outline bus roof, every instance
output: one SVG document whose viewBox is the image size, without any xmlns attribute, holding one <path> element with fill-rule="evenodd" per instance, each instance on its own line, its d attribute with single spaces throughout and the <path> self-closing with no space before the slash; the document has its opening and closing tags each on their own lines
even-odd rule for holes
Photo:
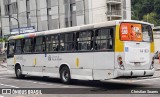
<svg viewBox="0 0 160 97">
<path fill-rule="evenodd" d="M 84 30 L 98 28 L 100 28 L 108 26 L 112 27 L 110 26 L 120 25 L 121 21 L 122 22 L 137 23 L 150 25 L 153 26 L 152 24 L 145 22 L 134 20 L 116 20 L 114 21 L 108 21 L 100 23 L 91 24 L 79 26 L 64 28 L 52 30 L 44 31 L 33 33 L 24 34 L 12 36 L 11 37 L 10 36 L 8 40 L 16 39 L 20 39 L 33 37 L 37 36 L 50 35 L 54 33 L 54 34 L 69 32 Z"/>
</svg>

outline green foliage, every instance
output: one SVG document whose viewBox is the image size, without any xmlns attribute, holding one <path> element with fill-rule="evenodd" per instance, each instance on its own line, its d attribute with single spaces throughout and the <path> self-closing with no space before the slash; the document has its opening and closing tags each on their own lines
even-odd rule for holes
<svg viewBox="0 0 160 97">
<path fill-rule="evenodd" d="M 153 0 L 155 1 L 154 4 L 154 8 L 155 12 L 160 14 L 160 0 Z"/>
<path fill-rule="evenodd" d="M 7 39 L 5 38 L 0 38 L 0 42 L 7 42 Z"/>
<path fill-rule="evenodd" d="M 153 24 L 158 25 L 159 20 L 157 18 L 158 15 L 156 14 L 158 13 L 152 12 L 148 14 L 143 16 L 143 21 L 145 21 Z"/>
<path fill-rule="evenodd" d="M 160 17 L 160 0 L 131 0 L 132 6 L 132 12 L 133 10 L 132 15 L 132 19 L 136 20 L 140 20 L 147 21 L 150 23 L 152 23 L 156 25 L 156 26 L 160 25 L 160 19 L 159 21 Z"/>
</svg>

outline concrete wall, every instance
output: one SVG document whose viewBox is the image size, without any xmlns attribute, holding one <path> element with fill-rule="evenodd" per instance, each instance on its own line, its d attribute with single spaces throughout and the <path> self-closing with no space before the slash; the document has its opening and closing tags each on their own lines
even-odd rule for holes
<svg viewBox="0 0 160 97">
<path fill-rule="evenodd" d="M 93 19 L 93 22 L 92 23 L 102 22 L 107 21 L 106 13 L 107 11 L 106 0 L 101 0 L 101 3 L 100 1 L 99 3 L 100 0 L 92 0 L 92 11 L 93 17 L 92 15 Z"/>
</svg>

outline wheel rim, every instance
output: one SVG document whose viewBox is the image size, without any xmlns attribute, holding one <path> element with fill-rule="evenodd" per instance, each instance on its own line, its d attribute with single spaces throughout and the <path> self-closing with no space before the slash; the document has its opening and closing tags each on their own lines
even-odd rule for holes
<svg viewBox="0 0 160 97">
<path fill-rule="evenodd" d="M 69 75 L 67 71 L 65 69 L 62 74 L 62 77 L 65 82 L 67 82 L 69 77 Z"/>
<path fill-rule="evenodd" d="M 19 77 L 21 74 L 21 69 L 17 69 L 17 76 Z"/>
</svg>

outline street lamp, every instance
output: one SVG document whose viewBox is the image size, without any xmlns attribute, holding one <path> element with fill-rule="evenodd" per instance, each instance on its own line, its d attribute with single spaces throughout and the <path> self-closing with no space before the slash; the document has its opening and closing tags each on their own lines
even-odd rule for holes
<svg viewBox="0 0 160 97">
<path fill-rule="evenodd" d="M 8 17 L 0 17 L 3 18 L 12 18 L 16 20 L 18 24 L 18 30 L 20 36 L 20 27 L 19 20 L 17 18 L 10 16 Z"/>
</svg>

